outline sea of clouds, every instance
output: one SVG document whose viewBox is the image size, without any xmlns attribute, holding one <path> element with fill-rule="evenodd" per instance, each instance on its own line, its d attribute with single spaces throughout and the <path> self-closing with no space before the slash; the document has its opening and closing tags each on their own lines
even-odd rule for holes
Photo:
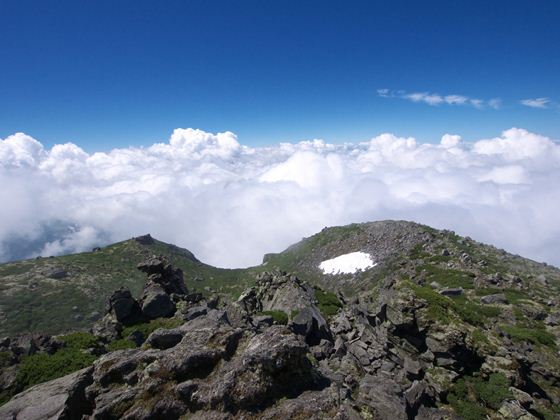
<svg viewBox="0 0 560 420">
<path fill-rule="evenodd" d="M 420 144 L 415 139 L 383 134 L 362 143 L 330 144 L 320 140 L 286 143 L 268 147 L 243 146 L 232 132 L 214 134 L 189 128 L 174 130 L 168 143 L 158 143 L 146 148 L 133 147 L 89 155 L 73 143 L 59 144 L 49 149 L 28 135 L 17 133 L 0 141 L 0 261 L 81 251 L 149 232 L 156 238 L 188 248 L 202 261 L 222 267 L 241 267 L 260 263 L 264 253 L 280 251 L 289 245 L 328 226 L 386 219 L 407 219 L 451 230 L 531 258 L 560 266 L 560 145 L 552 139 L 516 127 L 505 131 L 498 137 L 468 143 L 456 135 L 444 135 L 439 144 Z"/>
</svg>

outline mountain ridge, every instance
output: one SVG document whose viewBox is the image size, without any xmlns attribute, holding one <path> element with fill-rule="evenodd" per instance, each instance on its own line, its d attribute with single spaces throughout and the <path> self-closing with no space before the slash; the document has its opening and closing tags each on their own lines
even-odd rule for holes
<svg viewBox="0 0 560 420">
<path fill-rule="evenodd" d="M 327 228 L 277 254 L 267 254 L 259 266 L 242 269 L 219 269 L 202 263 L 189 251 L 158 241 L 146 235 L 85 254 L 28 261 L 7 268 L 13 272 L 0 278 L 16 284 L 18 277 L 27 294 L 78 284 L 107 304 L 88 333 L 74 322 L 58 325 L 61 335 L 26 335 L 0 339 L 0 397 L 11 400 L 0 408 L 0 415 L 17 416 L 31 404 L 37 412 L 48 410 L 42 403 L 49 394 L 57 397 L 58 418 L 217 418 L 222 419 L 307 417 L 311 418 L 454 419 L 551 419 L 560 416 L 560 365 L 558 359 L 560 340 L 560 270 L 448 232 L 405 221 L 383 221 Z M 324 274 L 319 263 L 356 251 L 367 253 L 376 264 L 352 273 Z M 40 307 L 48 312 L 28 314 L 28 320 L 43 315 L 46 323 L 70 309 L 59 301 L 59 307 Z M 91 326 L 93 320 L 80 319 L 81 324 Z M 36 289 L 25 288 L 37 281 Z"/>
</svg>

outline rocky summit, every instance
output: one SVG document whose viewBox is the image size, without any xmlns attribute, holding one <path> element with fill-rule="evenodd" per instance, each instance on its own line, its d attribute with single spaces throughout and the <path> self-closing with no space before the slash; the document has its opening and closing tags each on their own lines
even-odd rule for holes
<svg viewBox="0 0 560 420">
<path fill-rule="evenodd" d="M 8 335 L 0 340 L 0 419 L 379 419 L 560 419 L 560 270 L 457 235 L 414 223 L 388 221 L 327 228 L 278 254 L 266 254 L 262 265 L 241 270 L 223 270 L 205 265 L 188 252 L 145 236 L 83 254 L 0 265 L 3 292 L 14 295 L 65 291 L 75 313 L 80 314 L 83 298 L 104 292 L 104 307 L 86 306 L 100 314 L 42 332 L 32 328 L 4 328 Z M 368 265 L 352 267 L 355 254 L 367 257 Z M 2 303 L 3 322 L 17 317 Z M 33 295 L 19 310 L 33 312 Z M 58 317 L 62 310 L 52 307 L 52 313 Z M 105 265 L 95 271 L 93 261 Z M 320 269 L 329 261 L 330 272 Z M 81 292 L 68 295 L 72 286 Z M 336 261 L 344 261 L 344 267 L 337 268 Z M 34 326 L 34 315 L 26 318 Z"/>
</svg>

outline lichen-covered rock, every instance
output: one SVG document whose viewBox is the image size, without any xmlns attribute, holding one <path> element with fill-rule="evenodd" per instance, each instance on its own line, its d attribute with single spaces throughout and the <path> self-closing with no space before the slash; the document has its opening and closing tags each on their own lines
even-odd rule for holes
<svg viewBox="0 0 560 420">
<path fill-rule="evenodd" d="M 0 419 L 38 420 L 57 419 L 73 419 L 80 418 L 83 413 L 88 413 L 91 407 L 85 397 L 84 390 L 92 381 L 91 374 L 93 369 L 87 368 L 54 380 L 37 385 L 17 395 L 0 408 Z"/>
<path fill-rule="evenodd" d="M 140 300 L 141 310 L 144 317 L 148 319 L 154 319 L 162 317 L 168 317 L 174 314 L 176 308 L 169 294 L 167 294 L 163 288 L 156 284 L 151 284 L 145 288 L 142 296 Z"/>
</svg>

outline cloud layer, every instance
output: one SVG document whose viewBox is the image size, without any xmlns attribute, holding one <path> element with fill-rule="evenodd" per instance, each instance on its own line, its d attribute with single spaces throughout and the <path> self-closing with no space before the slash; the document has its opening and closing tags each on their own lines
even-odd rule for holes
<svg viewBox="0 0 560 420">
<path fill-rule="evenodd" d="M 448 229 L 538 260 L 560 265 L 560 187 L 560 146 L 552 139 L 513 127 L 495 138 L 466 142 L 456 135 L 444 135 L 439 144 L 419 144 L 415 139 L 383 134 L 364 142 L 333 145 L 319 140 L 257 148 L 243 146 L 232 132 L 214 134 L 192 129 L 175 129 L 168 143 L 158 143 L 146 148 L 116 149 L 108 153 L 88 154 L 74 144 L 59 144 L 48 150 L 31 137 L 19 132 L 0 141 L 0 260 L 7 260 L 24 256 L 47 255 L 78 251 L 149 232 L 157 238 L 188 248 L 204 261 L 218 266 L 233 267 L 259 264 L 264 253 L 278 251 L 326 226 L 384 219 L 409 219 Z"/>
</svg>

